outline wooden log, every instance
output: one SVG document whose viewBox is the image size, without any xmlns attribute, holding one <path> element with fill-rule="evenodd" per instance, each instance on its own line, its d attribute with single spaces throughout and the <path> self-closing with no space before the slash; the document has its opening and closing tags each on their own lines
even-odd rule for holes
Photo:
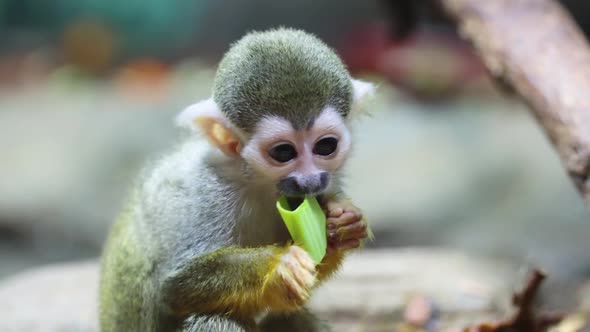
<svg viewBox="0 0 590 332">
<path fill-rule="evenodd" d="M 438 0 L 444 10 L 456 21 L 460 34 L 472 42 L 493 76 L 511 85 L 515 92 L 525 100 L 556 148 L 567 171 L 586 202 L 590 205 L 590 52 L 586 39 L 569 14 L 554 0 Z"/>
</svg>

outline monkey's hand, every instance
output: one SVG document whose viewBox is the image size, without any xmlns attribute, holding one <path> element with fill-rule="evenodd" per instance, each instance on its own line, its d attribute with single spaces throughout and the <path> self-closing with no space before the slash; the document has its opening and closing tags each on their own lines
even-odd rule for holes
<svg viewBox="0 0 590 332">
<path fill-rule="evenodd" d="M 328 239 L 327 256 L 335 252 L 348 250 L 358 248 L 363 240 L 368 237 L 369 232 L 367 224 L 363 217 L 360 209 L 347 200 L 328 200 L 324 205 L 324 211 L 327 217 L 327 233 Z"/>
<path fill-rule="evenodd" d="M 312 259 L 307 252 L 298 246 L 292 245 L 287 250 L 280 259 L 274 271 L 269 275 L 264 288 L 264 300 L 274 312 L 290 312 L 298 310 L 309 299 L 311 288 L 316 284 L 316 274 L 315 265 Z"/>
<path fill-rule="evenodd" d="M 322 207 L 327 218 L 327 239 L 328 243 L 326 255 L 322 261 L 317 267 L 318 271 L 318 280 L 323 281 L 330 277 L 339 268 L 346 253 L 352 249 L 359 247 L 364 239 L 367 238 L 370 232 L 360 210 L 349 201 L 333 197 L 326 197 L 322 203 Z"/>
</svg>

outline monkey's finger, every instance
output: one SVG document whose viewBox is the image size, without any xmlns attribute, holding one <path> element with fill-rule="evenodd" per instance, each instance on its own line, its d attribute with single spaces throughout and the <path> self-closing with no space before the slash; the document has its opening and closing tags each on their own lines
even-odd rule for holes
<svg viewBox="0 0 590 332">
<path fill-rule="evenodd" d="M 328 239 L 328 243 L 334 246 L 339 246 L 341 242 L 347 241 L 353 239 L 363 239 L 367 237 L 368 235 L 366 231 L 362 231 L 358 233 L 349 233 L 345 234 L 333 233 L 329 234 Z"/>
<path fill-rule="evenodd" d="M 297 246 L 291 246 L 290 251 L 290 253 L 301 266 L 305 269 L 311 273 L 315 273 L 315 265 L 312 258 L 309 255 L 305 250 Z"/>
<path fill-rule="evenodd" d="M 332 209 L 328 209 L 328 211 L 327 216 L 330 217 L 336 218 L 339 217 L 343 214 L 343 208 L 341 207 L 336 207 Z"/>
<path fill-rule="evenodd" d="M 363 219 L 363 214 L 359 211 L 345 211 L 344 215 L 345 214 L 351 214 L 355 219 L 359 220 Z"/>
<path fill-rule="evenodd" d="M 287 277 L 289 278 L 285 281 L 285 285 L 287 292 L 287 296 L 289 300 L 294 301 L 298 303 L 301 303 L 308 295 L 306 291 L 291 277 Z"/>
<path fill-rule="evenodd" d="M 328 217 L 339 217 L 343 213 L 345 208 L 348 204 L 345 202 L 334 200 L 328 200 L 324 206 L 324 210 L 328 213 L 326 213 Z"/>
<path fill-rule="evenodd" d="M 337 232 L 341 241 L 355 238 L 356 239 L 361 239 L 367 237 L 368 233 L 367 232 L 367 223 L 361 220 L 361 221 L 347 225 L 338 229 Z"/>
<path fill-rule="evenodd" d="M 296 282 L 300 285 L 312 285 L 314 277 L 314 273 L 313 262 L 311 263 L 312 269 L 310 270 L 308 266 L 303 265 L 301 262 L 296 259 L 291 259 L 284 262 L 289 270 L 291 275 L 295 278 Z"/>
<path fill-rule="evenodd" d="M 304 290 L 305 291 L 307 291 L 307 289 L 311 288 L 315 281 L 315 275 L 306 270 L 302 269 L 298 269 L 293 271 L 293 275 L 300 288 Z"/>
<path fill-rule="evenodd" d="M 352 223 L 356 221 L 357 221 L 354 214 L 352 213 L 347 212 L 338 217 L 329 217 L 327 220 L 327 224 L 329 229 L 336 229 L 348 224 Z"/>
<path fill-rule="evenodd" d="M 343 242 L 353 239 L 357 239 L 360 240 L 364 239 L 368 237 L 368 232 L 366 231 L 361 231 L 359 232 L 343 234 L 330 234 L 330 236 L 328 239 L 328 243 L 334 245 L 334 246 L 338 246 Z"/>
<path fill-rule="evenodd" d="M 344 206 L 343 211 L 346 212 L 351 212 L 360 215 L 362 214 L 360 209 L 354 205 L 350 203 L 350 204 Z"/>
<path fill-rule="evenodd" d="M 307 289 L 311 287 L 315 279 L 315 276 L 303 269 L 292 259 L 290 260 L 283 260 L 280 264 L 278 270 L 283 284 L 287 291 L 287 293 L 290 299 L 301 300 L 307 296 Z"/>
<path fill-rule="evenodd" d="M 328 218 L 327 221 L 327 225 L 328 229 L 338 229 L 344 226 L 360 221 L 363 217 L 350 212 L 346 212 L 339 217 L 337 218 Z"/>
<path fill-rule="evenodd" d="M 350 200 L 331 200 L 333 201 L 329 201 L 324 205 L 326 206 L 328 210 L 332 210 L 336 211 L 339 209 L 343 212 L 349 212 L 360 213 L 360 209 L 353 204 Z"/>
<path fill-rule="evenodd" d="M 347 241 L 353 239 L 362 240 L 367 238 L 368 236 L 368 232 L 366 231 L 360 231 L 362 232 L 348 234 L 341 236 L 340 242 Z"/>
<path fill-rule="evenodd" d="M 357 248 L 360 246 L 360 241 L 357 239 L 352 239 L 343 242 L 339 244 L 338 249 L 341 250 L 347 250 Z"/>
<path fill-rule="evenodd" d="M 329 243 L 335 243 L 337 244 L 346 238 L 344 236 L 346 231 L 349 227 L 349 225 L 353 225 L 356 223 L 349 223 L 348 225 L 340 226 L 341 225 L 335 226 L 338 228 L 331 228 L 329 227 L 327 234 L 327 238 Z"/>
<path fill-rule="evenodd" d="M 297 293 L 297 289 L 299 286 L 294 277 L 292 273 L 286 263 L 280 263 L 278 267 L 277 268 L 277 272 L 279 275 L 279 279 L 281 280 L 281 284 L 285 289 L 287 293 Z"/>
</svg>

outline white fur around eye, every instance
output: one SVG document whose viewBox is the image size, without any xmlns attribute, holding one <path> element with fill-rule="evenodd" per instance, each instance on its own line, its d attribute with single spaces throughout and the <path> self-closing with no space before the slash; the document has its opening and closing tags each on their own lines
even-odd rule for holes
<svg viewBox="0 0 590 332">
<path fill-rule="evenodd" d="M 331 128 L 336 129 L 340 131 L 346 128 L 344 121 L 340 113 L 335 110 L 334 108 L 329 106 L 324 109 L 316 119 L 314 122 L 312 129 L 317 131 L 318 130 L 326 130 Z"/>
<path fill-rule="evenodd" d="M 296 131 L 288 120 L 278 117 L 268 117 L 261 120 L 257 125 L 255 131 L 241 151 L 242 158 L 261 175 L 270 180 L 277 180 L 290 174 L 309 172 L 311 170 L 322 170 L 332 172 L 338 170 L 342 165 L 349 153 L 351 140 L 351 136 L 344 119 L 333 107 L 326 107 L 315 120 L 311 128 L 307 128 Z M 281 164 L 273 161 L 269 154 L 269 148 L 280 142 L 291 143 L 296 147 L 298 156 L 294 161 Z M 335 154 L 328 156 L 314 155 L 312 151 L 316 142 L 321 138 L 330 136 L 336 137 L 338 141 L 338 146 Z"/>
<path fill-rule="evenodd" d="M 347 144 L 351 143 L 350 142 L 350 133 L 346 123 L 344 119 L 341 114 L 331 107 L 328 107 L 323 110 L 315 121 L 313 126 L 311 130 L 311 136 L 315 137 L 316 140 L 322 137 L 333 135 L 336 135 L 340 140 Z"/>
<path fill-rule="evenodd" d="M 267 142 L 284 140 L 288 140 L 293 139 L 294 129 L 292 125 L 285 119 L 277 116 L 267 116 L 260 120 L 256 127 L 255 134 L 257 140 Z"/>
<path fill-rule="evenodd" d="M 318 165 L 321 168 L 328 171 L 332 171 L 341 167 L 349 153 L 351 145 L 351 135 L 343 117 L 332 107 L 326 107 L 320 114 L 314 123 L 308 135 L 308 145 L 312 150 L 314 145 L 320 138 L 332 136 L 338 138 L 338 146 L 335 154 L 329 157 L 317 156 L 316 161 Z"/>
<path fill-rule="evenodd" d="M 241 153 L 242 157 L 253 167 L 266 176 L 275 180 L 287 174 L 294 167 L 289 163 L 282 165 L 278 165 L 272 162 L 268 154 L 268 150 L 274 145 L 280 142 L 291 143 L 295 146 L 295 132 L 292 125 L 286 120 L 282 118 L 274 116 L 270 116 L 260 120 L 256 127 L 255 132 L 244 147 Z"/>
</svg>

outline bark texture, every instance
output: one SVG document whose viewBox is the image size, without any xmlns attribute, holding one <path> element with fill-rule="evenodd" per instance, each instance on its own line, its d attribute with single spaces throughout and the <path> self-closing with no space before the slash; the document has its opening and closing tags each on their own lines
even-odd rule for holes
<svg viewBox="0 0 590 332">
<path fill-rule="evenodd" d="M 569 174 L 588 205 L 590 204 L 590 50 L 586 39 L 572 18 L 560 4 L 552 0 L 438 0 L 443 8 L 457 23 L 461 35 L 471 41 L 481 56 L 492 75 L 501 81 L 509 84 L 529 105 L 532 111 L 543 127 L 557 150 Z"/>
</svg>

